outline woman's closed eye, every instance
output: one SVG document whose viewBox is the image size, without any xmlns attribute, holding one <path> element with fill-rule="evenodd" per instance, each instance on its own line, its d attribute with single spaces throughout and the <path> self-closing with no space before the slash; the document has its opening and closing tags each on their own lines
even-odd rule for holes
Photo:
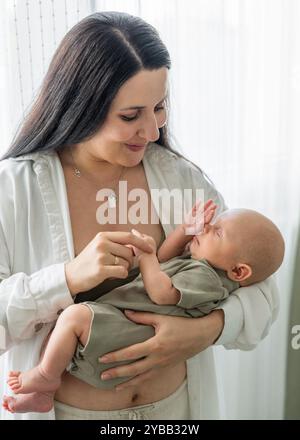
<svg viewBox="0 0 300 440">
<path fill-rule="evenodd" d="M 136 115 L 129 117 L 124 115 L 120 116 L 122 120 L 129 122 L 137 119 L 139 112 L 137 112 Z M 165 107 L 163 106 L 161 107 L 157 107 L 155 110 L 155 112 L 158 112 L 165 109 Z"/>
</svg>

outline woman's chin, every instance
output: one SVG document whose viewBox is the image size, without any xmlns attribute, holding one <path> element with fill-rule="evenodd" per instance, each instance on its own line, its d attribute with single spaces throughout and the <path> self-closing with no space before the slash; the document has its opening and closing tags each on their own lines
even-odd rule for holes
<svg viewBox="0 0 300 440">
<path fill-rule="evenodd" d="M 124 165 L 126 162 L 126 166 L 129 167 L 133 167 L 139 164 L 142 160 L 144 156 L 144 152 L 138 152 L 140 153 L 130 154 L 130 153 L 125 155 L 124 160 Z"/>
</svg>

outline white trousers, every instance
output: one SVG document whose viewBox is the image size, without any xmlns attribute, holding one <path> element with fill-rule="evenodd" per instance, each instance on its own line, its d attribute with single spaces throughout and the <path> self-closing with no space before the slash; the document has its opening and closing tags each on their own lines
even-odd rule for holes
<svg viewBox="0 0 300 440">
<path fill-rule="evenodd" d="M 162 400 L 148 404 L 118 410 L 108 411 L 101 411 L 83 410 L 55 401 L 54 403 L 56 420 L 190 420 L 190 412 L 187 379 L 185 380 L 175 392 Z"/>
</svg>

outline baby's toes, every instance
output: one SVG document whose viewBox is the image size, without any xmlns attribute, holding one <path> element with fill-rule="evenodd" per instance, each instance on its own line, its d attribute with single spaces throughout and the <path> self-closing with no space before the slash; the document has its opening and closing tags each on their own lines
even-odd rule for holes
<svg viewBox="0 0 300 440">
<path fill-rule="evenodd" d="M 20 382 L 15 382 L 17 383 L 9 384 L 8 384 L 11 390 L 16 393 L 21 389 L 21 387 L 19 383 Z"/>
<path fill-rule="evenodd" d="M 17 382 L 19 381 L 19 377 L 14 376 L 10 376 L 9 378 L 8 376 L 7 383 L 10 382 L 18 381 Z"/>
<path fill-rule="evenodd" d="M 5 410 L 10 411 L 10 410 L 7 403 L 2 403 L 2 406 Z"/>
<path fill-rule="evenodd" d="M 15 378 L 19 377 L 19 376 L 21 372 L 19 371 L 10 371 L 8 375 L 9 378 Z"/>
<path fill-rule="evenodd" d="M 17 384 L 19 384 L 19 379 L 13 378 L 12 379 L 8 379 L 7 382 L 9 386 Z"/>
<path fill-rule="evenodd" d="M 22 386 L 18 383 L 16 383 L 11 385 L 10 384 L 10 388 L 15 391 L 15 390 L 19 390 L 21 387 Z"/>
<path fill-rule="evenodd" d="M 14 409 L 15 405 L 15 399 L 12 397 L 10 397 L 8 402 L 8 406 L 7 410 L 11 412 L 12 413 L 16 412 L 15 411 Z"/>
<path fill-rule="evenodd" d="M 2 405 L 7 411 L 14 412 L 13 407 L 14 409 L 14 404 L 15 400 L 12 396 L 4 396 Z"/>
<path fill-rule="evenodd" d="M 7 409 L 8 405 L 8 396 L 4 395 L 3 398 L 2 406 L 6 409 Z"/>
</svg>

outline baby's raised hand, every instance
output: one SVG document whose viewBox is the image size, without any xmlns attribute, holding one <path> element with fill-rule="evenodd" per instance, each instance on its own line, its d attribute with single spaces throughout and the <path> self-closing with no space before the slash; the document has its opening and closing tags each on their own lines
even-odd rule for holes
<svg viewBox="0 0 300 440">
<path fill-rule="evenodd" d="M 203 205 L 201 200 L 196 201 L 196 202 L 190 211 L 186 215 L 184 219 L 184 227 L 186 235 L 196 235 L 202 232 L 205 225 L 210 223 L 214 216 L 217 205 L 210 199 Z"/>
</svg>

